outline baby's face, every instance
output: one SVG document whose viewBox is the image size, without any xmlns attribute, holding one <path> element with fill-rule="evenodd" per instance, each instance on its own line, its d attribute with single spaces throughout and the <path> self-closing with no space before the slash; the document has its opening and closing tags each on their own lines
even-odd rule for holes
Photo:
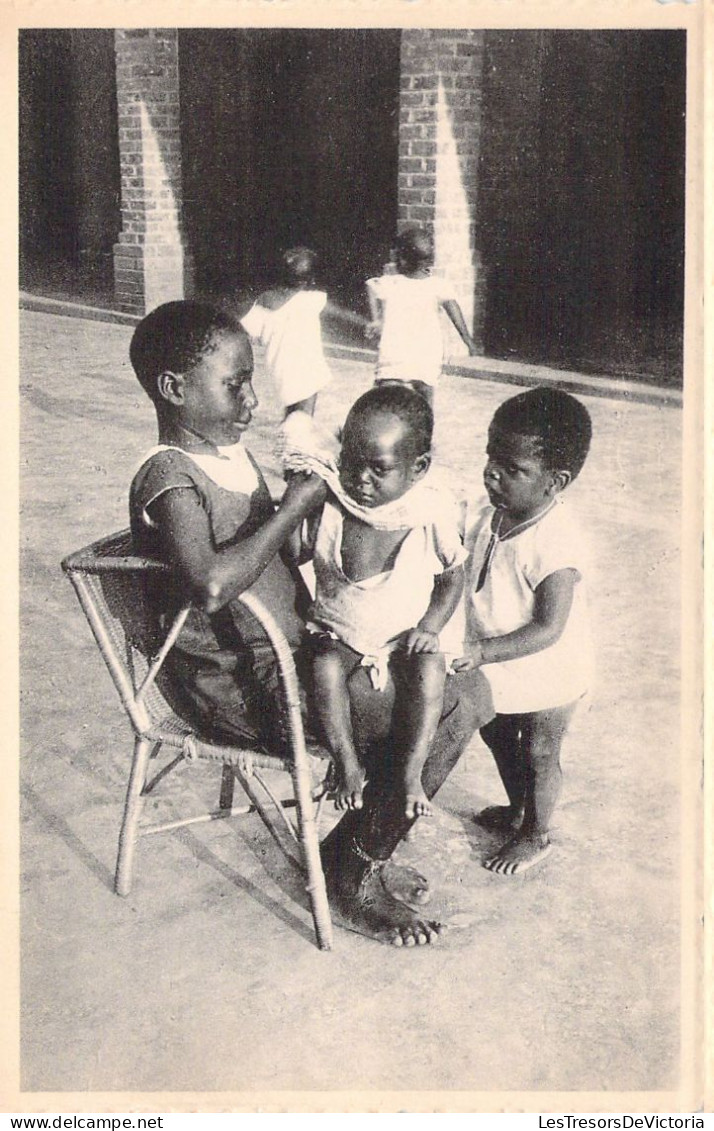
<svg viewBox="0 0 714 1131">
<path fill-rule="evenodd" d="M 379 412 L 346 421 L 340 458 L 340 481 L 347 493 L 360 505 L 368 507 L 380 506 L 402 496 L 425 472 L 430 464 L 426 455 L 415 455 L 411 431 L 402 420 L 390 413 Z"/>
</svg>

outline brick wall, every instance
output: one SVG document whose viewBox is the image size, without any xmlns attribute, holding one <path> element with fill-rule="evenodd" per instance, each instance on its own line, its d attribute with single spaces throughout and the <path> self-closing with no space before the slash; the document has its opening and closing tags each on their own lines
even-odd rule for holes
<svg viewBox="0 0 714 1131">
<path fill-rule="evenodd" d="M 114 249 L 115 291 L 121 309 L 143 313 L 170 299 L 182 298 L 190 284 L 190 267 L 183 240 L 178 65 L 178 35 L 175 29 L 116 30 L 115 43 L 121 186 L 121 231 Z"/>
<path fill-rule="evenodd" d="M 435 246 L 435 270 L 452 282 L 467 322 L 478 342 L 481 334 L 484 286 L 476 243 L 476 231 L 484 34 L 482 30 L 406 29 L 402 32 L 399 137 L 398 216 L 400 229 L 415 223 L 431 231 Z M 447 353 L 464 352 L 459 338 L 447 323 Z"/>
</svg>

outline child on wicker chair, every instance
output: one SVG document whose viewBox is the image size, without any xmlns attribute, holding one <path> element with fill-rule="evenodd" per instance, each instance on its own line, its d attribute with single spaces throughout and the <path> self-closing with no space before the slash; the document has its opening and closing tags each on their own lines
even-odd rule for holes
<svg viewBox="0 0 714 1131">
<path fill-rule="evenodd" d="M 137 552 L 169 562 L 176 567 L 176 582 L 156 596 L 168 617 L 189 600 L 193 601 L 189 617 L 165 664 L 181 691 L 183 709 L 208 733 L 225 742 L 274 741 L 280 727 L 272 651 L 253 618 L 234 597 L 251 587 L 270 609 L 291 644 L 297 649 L 304 628 L 294 578 L 279 552 L 287 537 L 324 495 L 324 486 L 318 477 L 295 476 L 290 480 L 277 511 L 258 465 L 241 442 L 258 402 L 252 387 L 253 360 L 249 337 L 232 315 L 199 302 L 176 302 L 163 305 L 146 317 L 134 333 L 130 349 L 131 362 L 157 413 L 158 443 L 145 454 L 130 489 L 130 518 Z"/>
</svg>

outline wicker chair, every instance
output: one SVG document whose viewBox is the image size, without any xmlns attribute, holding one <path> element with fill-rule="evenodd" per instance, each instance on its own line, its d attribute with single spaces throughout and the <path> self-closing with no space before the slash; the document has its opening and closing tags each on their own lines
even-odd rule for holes
<svg viewBox="0 0 714 1131">
<path fill-rule="evenodd" d="M 61 566 L 71 581 L 134 730 L 134 750 L 120 834 L 114 888 L 119 896 L 130 893 L 137 838 L 201 821 L 258 812 L 282 851 L 295 863 L 296 847 L 305 871 L 318 945 L 323 949 L 331 949 L 332 927 L 319 851 L 317 820 L 319 816 L 319 791 L 313 794 L 311 759 L 305 743 L 293 657 L 285 637 L 272 616 L 255 596 L 246 592 L 239 598 L 261 624 L 276 655 L 285 700 L 291 759 L 261 751 L 217 745 L 201 737 L 169 705 L 155 682 L 167 655 L 176 640 L 190 609 L 182 609 L 162 643 L 157 635 L 145 596 L 147 574 L 169 572 L 163 563 L 133 555 L 130 532 L 122 530 L 66 557 Z M 160 825 L 140 825 L 144 799 L 165 775 L 182 763 L 206 759 L 223 765 L 219 810 Z M 279 801 L 261 773 L 265 770 L 281 770 L 291 774 L 294 798 Z M 150 764 L 165 746 L 173 758 L 150 778 Z M 233 807 L 233 785 L 237 778 L 251 804 Z M 285 811 L 292 808 L 298 813 L 295 824 Z"/>
</svg>

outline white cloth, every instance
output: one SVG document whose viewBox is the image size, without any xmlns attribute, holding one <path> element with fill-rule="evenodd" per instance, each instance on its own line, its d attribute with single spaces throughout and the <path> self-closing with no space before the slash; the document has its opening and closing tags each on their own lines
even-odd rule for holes
<svg viewBox="0 0 714 1131">
<path fill-rule="evenodd" d="M 418 380 L 431 385 L 437 385 L 443 362 L 443 343 L 440 308 L 444 302 L 456 300 L 454 292 L 445 280 L 432 275 L 422 278 L 413 278 L 398 274 L 389 274 L 367 280 L 367 287 L 383 305 L 383 326 L 379 346 L 376 374 L 377 379 Z"/>
<path fill-rule="evenodd" d="M 175 445 L 158 444 L 151 448 L 141 459 L 135 469 L 135 474 L 148 460 L 159 452 L 172 450 L 179 451 L 194 462 L 214 483 L 226 490 L 240 493 L 249 497 L 258 489 L 259 483 L 258 475 L 249 454 L 241 442 L 227 446 L 217 447 L 218 454 L 189 452 Z M 148 527 L 155 525 L 145 509 L 141 517 Z"/>
<path fill-rule="evenodd" d="M 274 310 L 256 303 L 241 320 L 243 326 L 251 337 L 266 347 L 265 364 L 269 378 L 274 382 L 283 405 L 290 405 L 308 398 L 321 389 L 332 379 L 323 351 L 320 316 L 326 305 L 328 295 L 323 291 L 299 290 L 282 305 Z"/>
<path fill-rule="evenodd" d="M 522 532 L 496 539 L 484 586 L 479 592 L 475 591 L 492 535 L 493 506 L 481 508 L 466 536 L 466 547 L 469 552 L 464 595 L 466 640 L 502 636 L 532 621 L 537 586 L 552 573 L 566 568 L 578 571 L 572 606 L 564 631 L 558 641 L 540 652 L 510 660 L 483 665 L 481 669 L 491 685 L 496 713 L 511 714 L 528 713 L 567 704 L 580 698 L 591 685 L 593 669 L 586 587 L 588 563 L 584 539 L 567 501 L 558 495 L 554 507 Z"/>
<path fill-rule="evenodd" d="M 308 414 L 294 411 L 288 417 L 280 430 L 276 447 L 286 471 L 316 473 L 321 476 L 345 510 L 368 525 L 385 530 L 409 529 L 419 525 L 438 524 L 441 512 L 445 507 L 450 520 L 454 500 L 432 469 L 405 493 L 388 503 L 370 508 L 356 502 L 342 487 L 337 463 L 339 448 L 336 438 L 319 429 Z"/>
<path fill-rule="evenodd" d="M 431 523 L 410 528 L 398 550 L 392 569 L 358 581 L 347 578 L 342 567 L 343 513 L 338 505 L 329 500 L 325 504 L 315 542 L 313 562 L 316 581 L 316 597 L 309 614 L 308 626 L 327 631 L 365 657 L 368 665 L 378 673 L 375 686 L 381 687 L 388 656 L 395 646 L 394 638 L 417 625 L 429 606 L 436 576 L 463 563 L 466 556 L 458 529 L 458 511 L 454 500 L 442 494 L 442 507 Z"/>
</svg>

